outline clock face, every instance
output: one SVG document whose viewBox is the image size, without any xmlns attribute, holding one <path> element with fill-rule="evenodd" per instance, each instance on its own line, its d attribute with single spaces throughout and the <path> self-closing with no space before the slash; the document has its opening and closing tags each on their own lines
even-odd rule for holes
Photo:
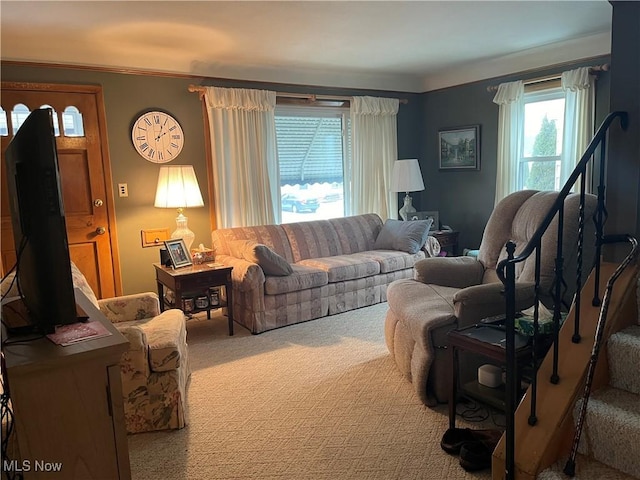
<svg viewBox="0 0 640 480">
<path fill-rule="evenodd" d="M 142 157 L 151 162 L 156 163 L 166 163 L 171 161 L 177 157 L 183 148 L 184 142 L 184 135 L 181 127 L 174 117 L 164 112 L 156 111 L 150 111 L 139 116 L 132 126 L 132 138 L 133 144 L 136 150 Z"/>
</svg>

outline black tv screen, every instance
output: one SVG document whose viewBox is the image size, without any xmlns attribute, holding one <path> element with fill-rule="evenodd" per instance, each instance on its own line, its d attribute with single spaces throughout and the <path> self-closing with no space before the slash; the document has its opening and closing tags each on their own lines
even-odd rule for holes
<svg viewBox="0 0 640 480">
<path fill-rule="evenodd" d="M 39 109 L 32 112 L 20 127 L 9 144 L 5 153 L 6 170 L 12 226 L 17 260 L 16 273 L 18 288 L 29 318 L 23 320 L 35 330 L 43 333 L 53 333 L 57 325 L 76 323 L 77 317 L 63 203 L 55 135 L 54 136 L 52 109 Z"/>
</svg>

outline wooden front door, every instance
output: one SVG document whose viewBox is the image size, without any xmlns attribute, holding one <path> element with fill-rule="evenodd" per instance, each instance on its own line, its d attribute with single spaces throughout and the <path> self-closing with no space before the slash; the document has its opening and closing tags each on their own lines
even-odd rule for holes
<svg viewBox="0 0 640 480">
<path fill-rule="evenodd" d="M 26 112 L 46 106 L 53 108 L 58 124 L 56 140 L 68 239 L 71 259 L 83 273 L 99 298 L 106 298 L 121 294 L 120 270 L 117 255 L 114 203 L 111 181 L 102 90 L 100 86 L 57 85 L 2 82 L 1 115 L 6 115 L 6 127 L 1 133 L 2 171 L 1 194 L 1 242 L 2 265 L 6 272 L 16 261 L 6 182 L 5 151 L 13 135 L 13 123 L 20 123 L 20 116 L 26 116 Z"/>
</svg>

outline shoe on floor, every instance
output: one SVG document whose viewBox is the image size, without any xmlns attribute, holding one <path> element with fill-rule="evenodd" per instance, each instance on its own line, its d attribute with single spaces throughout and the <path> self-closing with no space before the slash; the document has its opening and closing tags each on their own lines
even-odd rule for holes
<svg viewBox="0 0 640 480">
<path fill-rule="evenodd" d="M 444 434 L 441 440 L 441 448 L 446 452 L 452 454 L 456 454 L 460 453 L 462 445 L 469 442 L 480 442 L 487 443 L 489 447 L 493 450 L 497 444 L 502 434 L 502 432 L 498 430 L 484 429 L 486 430 L 475 430 L 468 428 L 449 428 Z"/>
<path fill-rule="evenodd" d="M 464 443 L 460 450 L 460 465 L 467 471 L 476 471 L 491 468 L 493 448 L 492 448 L 484 442 L 476 441 Z"/>
</svg>

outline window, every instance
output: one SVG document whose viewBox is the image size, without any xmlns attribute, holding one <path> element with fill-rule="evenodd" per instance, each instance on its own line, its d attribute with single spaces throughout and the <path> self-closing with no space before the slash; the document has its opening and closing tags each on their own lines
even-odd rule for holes
<svg viewBox="0 0 640 480">
<path fill-rule="evenodd" d="M 344 108 L 287 106 L 276 106 L 275 118 L 280 179 L 282 223 L 340 217 L 348 214 L 349 208 L 345 202 L 348 185 L 350 158 L 350 131 L 349 110 Z"/>
<path fill-rule="evenodd" d="M 64 131 L 64 135 L 67 137 L 84 137 L 83 119 L 82 115 L 79 111 L 75 106 L 69 106 L 65 108 L 62 116 Z"/>
<path fill-rule="evenodd" d="M 30 110 L 23 104 L 16 104 L 11 112 L 12 134 L 15 135 L 15 134 L 26 119 L 30 113 Z"/>
<path fill-rule="evenodd" d="M 65 109 L 62 116 L 65 137 L 84 137 L 83 117 L 76 106 L 70 106 Z M 16 104 L 11 112 L 12 133 L 15 134 L 31 112 L 27 106 L 23 104 Z M 60 130 L 58 120 L 58 115 L 54 108 L 47 104 L 43 104 L 40 109 L 48 108 L 52 109 L 52 117 L 55 137 L 60 137 Z M 8 129 L 6 116 L 6 112 L 0 108 L 0 136 L 8 136 Z"/>
<path fill-rule="evenodd" d="M 561 87 L 547 89 L 524 93 L 524 114 L 520 157 L 517 173 L 518 177 L 517 186 L 518 190 L 526 189 L 547 190 L 558 190 L 562 187 L 561 182 L 561 162 L 564 120 L 565 95 Z"/>
<path fill-rule="evenodd" d="M 6 112 L 0 106 L 0 136 L 8 136 L 8 128 Z"/>
</svg>

